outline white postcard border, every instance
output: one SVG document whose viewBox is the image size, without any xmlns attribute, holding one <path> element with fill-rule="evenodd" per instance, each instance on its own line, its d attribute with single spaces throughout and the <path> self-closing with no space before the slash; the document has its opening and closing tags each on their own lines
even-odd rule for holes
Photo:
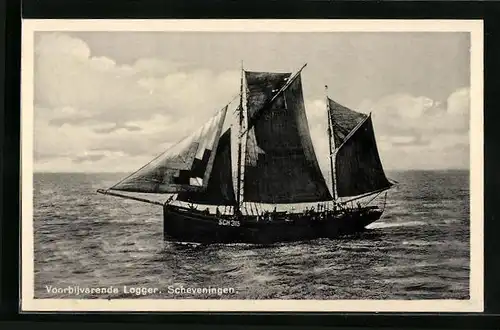
<svg viewBox="0 0 500 330">
<path fill-rule="evenodd" d="M 479 20 L 23 20 L 22 27 L 21 92 L 21 220 L 21 271 L 20 312 L 134 311 L 155 312 L 163 311 L 178 312 L 188 311 L 221 312 L 285 312 L 427 312 L 482 312 L 484 307 L 483 213 L 483 40 L 483 22 Z M 240 300 L 150 299 L 34 299 L 33 177 L 33 156 L 34 44 L 34 35 L 36 31 L 173 31 L 240 32 L 424 32 L 471 32 L 471 71 L 470 92 L 471 100 L 470 141 L 470 203 L 471 216 L 470 239 L 470 300 Z"/>
</svg>

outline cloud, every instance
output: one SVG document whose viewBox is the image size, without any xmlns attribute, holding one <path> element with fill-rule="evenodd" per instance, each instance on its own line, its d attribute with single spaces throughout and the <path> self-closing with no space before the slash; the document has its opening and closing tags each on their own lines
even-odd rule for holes
<svg viewBox="0 0 500 330">
<path fill-rule="evenodd" d="M 364 101 L 360 107 L 361 110 L 367 113 L 371 111 L 373 119 L 375 132 L 379 138 L 379 146 L 380 152 L 386 166 L 394 168 L 469 168 L 469 147 L 470 93 L 469 88 L 460 88 L 454 92 L 444 101 L 430 99 L 426 97 L 403 94 L 389 95 L 377 101 Z"/>
<path fill-rule="evenodd" d="M 239 90 L 239 72 L 226 71 L 216 72 L 201 69 L 184 63 L 152 58 L 143 58 L 130 65 L 117 64 L 113 59 L 102 56 L 92 56 L 91 50 L 84 41 L 61 33 L 43 33 L 36 38 L 35 77 L 35 160 L 44 169 L 63 167 L 63 163 L 70 168 L 75 168 L 74 164 L 85 165 L 90 160 L 94 161 L 96 168 L 105 163 L 105 158 L 121 158 L 117 164 L 103 168 L 107 170 L 121 169 L 131 170 L 132 163 L 125 169 L 124 157 L 151 158 L 199 126 L 210 116 L 225 105 Z"/>
<path fill-rule="evenodd" d="M 375 102 L 365 101 L 359 108 L 361 111 L 373 113 L 373 119 L 379 128 L 388 134 L 392 134 L 400 132 L 404 133 L 419 134 L 432 136 L 438 133 L 442 134 L 447 133 L 463 134 L 469 131 L 469 113 L 470 105 L 468 88 L 461 88 L 450 95 L 446 101 L 437 101 L 421 96 L 417 97 L 407 94 L 389 95 Z"/>
<path fill-rule="evenodd" d="M 54 157 L 74 159 L 78 164 L 90 154 L 100 153 L 119 155 L 123 157 L 136 156 L 147 156 L 151 157 L 163 151 L 181 136 L 185 135 L 187 129 L 182 124 L 187 124 L 186 120 L 174 121 L 164 116 L 156 116 L 148 120 L 132 122 L 126 125 L 119 126 L 115 124 L 94 124 L 80 125 L 73 123 L 65 123 L 59 126 L 54 126 L 49 123 L 53 120 L 47 114 L 58 113 L 58 110 L 52 110 L 45 108 L 35 107 L 35 162 L 44 162 Z M 93 157 L 96 161 L 102 159 Z M 119 168 L 123 164 L 117 164 Z"/>
<path fill-rule="evenodd" d="M 330 170 L 329 166 L 330 162 L 328 157 L 329 151 L 329 146 L 327 136 L 327 122 L 326 105 L 324 100 L 308 100 L 306 103 L 307 116 L 310 129 L 311 137 L 319 165 L 326 179 L 330 181 Z"/>
<path fill-rule="evenodd" d="M 79 156 L 75 157 L 72 159 L 74 163 L 78 164 L 86 162 L 95 162 L 100 160 L 106 157 L 106 155 L 104 154 L 95 154 L 93 155 L 87 155 Z"/>
<path fill-rule="evenodd" d="M 426 97 L 418 96 L 413 96 L 409 94 L 401 94 L 389 95 L 377 101 L 365 101 L 358 107 L 362 112 L 373 112 L 373 119 L 377 124 L 378 129 L 391 135 L 401 133 L 414 135 L 415 134 L 432 135 L 438 132 L 445 133 L 453 132 L 459 134 L 469 131 L 469 88 L 461 88 L 450 95 L 446 101 L 440 101 L 432 100 Z"/>
<path fill-rule="evenodd" d="M 86 125 L 90 123 L 108 123 L 120 126 L 130 121 L 148 119 L 160 114 L 175 116 L 191 114 L 193 118 L 206 118 L 229 101 L 230 97 L 238 92 L 239 72 L 215 72 L 200 69 L 176 62 L 151 58 L 137 60 L 133 65 L 119 65 L 113 60 L 104 56 L 93 57 L 88 45 L 82 40 L 59 33 L 41 34 L 37 40 L 35 70 L 35 104 L 40 107 L 52 109 L 58 113 L 50 114 L 55 117 L 50 123 L 55 126 L 67 123 Z M 78 109 L 81 113 L 59 111 L 68 108 Z"/>
<path fill-rule="evenodd" d="M 414 96 L 410 94 L 394 94 L 385 96 L 375 101 L 367 100 L 363 101 L 358 108 L 353 109 L 367 114 L 371 112 L 378 146 L 385 168 L 392 169 L 414 169 L 469 168 L 469 121 L 470 103 L 469 88 L 460 88 L 454 92 L 444 101 L 433 100 L 424 96 Z M 324 100 L 308 100 L 306 106 L 311 134 L 320 165 L 325 176 L 329 176 L 329 168 L 328 151 L 326 105 Z"/>
<path fill-rule="evenodd" d="M 240 73 L 236 71 L 224 71 L 216 72 L 196 67 L 188 63 L 155 58 L 142 58 L 131 64 L 121 64 L 105 56 L 94 56 L 85 41 L 59 33 L 44 34 L 37 36 L 35 72 L 35 156 L 36 169 L 42 171 L 132 171 L 140 167 L 199 126 L 238 93 Z M 399 169 L 469 167 L 469 146 L 468 142 L 470 103 L 469 88 L 461 88 L 452 93 L 446 100 L 434 100 L 428 97 L 401 93 L 388 95 L 374 100 L 365 100 L 352 109 L 367 113 L 372 112 L 379 150 L 385 167 Z M 326 108 L 324 99 L 311 96 L 306 101 L 307 115 L 314 146 L 325 177 L 329 178 L 329 171 Z"/>
<path fill-rule="evenodd" d="M 133 125 L 121 124 L 123 125 L 115 124 L 111 127 L 101 128 L 95 128 L 94 131 L 95 133 L 106 134 L 114 132 L 118 130 L 123 129 L 129 131 L 129 132 L 140 131 L 142 130 L 142 128 L 138 126 Z"/>
</svg>

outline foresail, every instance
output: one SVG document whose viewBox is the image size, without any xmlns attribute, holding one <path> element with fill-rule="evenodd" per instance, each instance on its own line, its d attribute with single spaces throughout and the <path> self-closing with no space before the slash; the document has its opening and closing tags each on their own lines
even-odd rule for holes
<svg viewBox="0 0 500 330">
<path fill-rule="evenodd" d="M 332 128 L 335 147 L 339 147 L 345 140 L 348 135 L 362 122 L 367 118 L 367 115 L 362 113 L 357 112 L 350 109 L 328 98 Z"/>
<path fill-rule="evenodd" d="M 392 184 L 388 180 L 384 172 L 377 148 L 371 116 L 368 116 L 360 125 L 343 143 L 337 151 L 335 157 L 336 190 L 339 197 L 357 196 L 390 188 Z"/>
<path fill-rule="evenodd" d="M 310 135 L 305 109 L 302 91 L 301 78 L 299 74 L 289 85 L 265 110 L 247 134 L 245 162 L 244 189 L 244 201 L 275 204 L 326 201 L 332 198 L 317 161 Z M 257 112 L 268 103 L 278 90 L 285 85 L 290 77 L 290 73 L 245 72 L 247 87 L 247 103 L 248 121 L 252 120 Z"/>
<path fill-rule="evenodd" d="M 216 153 L 212 151 L 217 149 L 222 127 L 227 111 L 227 105 L 195 132 L 191 134 L 143 167 L 111 188 L 109 189 L 124 191 L 142 193 L 176 193 L 186 191 L 197 191 L 206 189 Z"/>
<path fill-rule="evenodd" d="M 177 195 L 177 200 L 199 204 L 212 205 L 235 205 L 236 201 L 232 178 L 231 145 L 231 129 L 229 128 L 220 138 L 215 156 L 212 171 L 208 180 L 208 184 L 206 190 L 195 192 L 182 192 Z"/>
</svg>

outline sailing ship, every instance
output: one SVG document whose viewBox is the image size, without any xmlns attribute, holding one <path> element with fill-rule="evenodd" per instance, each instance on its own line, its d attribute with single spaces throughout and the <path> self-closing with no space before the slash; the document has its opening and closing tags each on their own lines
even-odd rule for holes
<svg viewBox="0 0 500 330">
<path fill-rule="evenodd" d="M 269 244 L 279 242 L 302 241 L 320 238 L 336 238 L 364 231 L 367 226 L 381 217 L 385 208 L 385 199 L 382 207 L 370 204 L 373 199 L 390 189 L 396 182 L 386 177 L 378 152 L 371 115 L 351 110 L 329 98 L 326 85 L 326 114 L 329 149 L 328 157 L 330 164 L 331 188 L 322 172 L 313 145 L 305 109 L 301 75 L 306 64 L 295 72 L 258 72 L 241 69 L 240 91 L 235 99 L 221 109 L 198 129 L 141 168 L 108 189 L 98 189 L 99 193 L 158 205 L 163 208 L 163 224 L 164 240 L 206 244 L 217 243 L 236 243 Z M 130 193 L 170 195 L 165 203 L 132 195 Z M 229 122 L 228 110 L 234 101 L 234 123 L 225 129 L 225 122 Z M 366 203 L 360 204 L 367 198 L 372 198 Z"/>
</svg>

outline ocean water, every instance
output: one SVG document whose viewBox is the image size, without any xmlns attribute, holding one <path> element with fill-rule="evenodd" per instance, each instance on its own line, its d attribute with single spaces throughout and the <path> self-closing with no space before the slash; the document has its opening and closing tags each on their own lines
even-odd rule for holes
<svg viewBox="0 0 500 330">
<path fill-rule="evenodd" d="M 119 180 L 123 174 L 76 174 L 36 173 L 34 177 L 34 259 L 35 298 L 121 298 L 294 299 L 469 299 L 469 231 L 470 227 L 469 206 L 469 171 L 409 171 L 404 172 L 390 172 L 389 176 L 399 182 L 398 186 L 388 192 L 386 210 L 382 218 L 370 226 L 370 230 L 356 237 L 334 240 L 321 239 L 316 241 L 257 246 L 240 244 L 203 246 L 183 245 L 163 241 L 161 207 L 98 194 L 95 189 L 108 187 Z M 134 288 L 150 289 L 146 292 L 134 292 Z"/>
</svg>

